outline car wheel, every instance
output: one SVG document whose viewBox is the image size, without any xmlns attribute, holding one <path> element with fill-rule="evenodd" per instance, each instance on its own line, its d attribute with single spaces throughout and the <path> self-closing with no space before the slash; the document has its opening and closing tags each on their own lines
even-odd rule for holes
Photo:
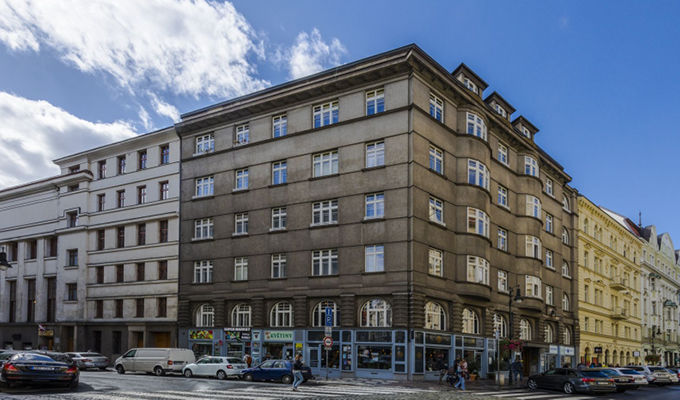
<svg viewBox="0 0 680 400">
<path fill-rule="evenodd" d="M 222 380 L 226 379 L 227 378 L 227 374 L 222 370 L 219 370 L 217 373 L 217 379 Z"/>
<path fill-rule="evenodd" d="M 185 369 L 183 372 L 183 376 L 187 378 L 191 378 L 193 375 L 192 371 L 189 369 Z"/>
<path fill-rule="evenodd" d="M 288 375 L 285 375 L 281 377 L 281 382 L 285 384 L 289 384 L 291 383 L 293 379 L 292 376 Z"/>
<path fill-rule="evenodd" d="M 569 394 L 573 394 L 574 392 L 574 386 L 571 382 L 567 382 L 563 385 L 563 389 L 564 393 Z"/>
<path fill-rule="evenodd" d="M 252 374 L 245 374 L 243 377 L 244 380 L 249 382 L 253 381 L 253 377 Z"/>
<path fill-rule="evenodd" d="M 536 390 L 538 386 L 537 387 L 537 382 L 533 379 L 529 379 L 527 383 L 528 388 L 532 391 Z"/>
<path fill-rule="evenodd" d="M 123 366 L 121 365 L 117 365 L 115 368 L 118 374 L 125 374 L 125 370 Z"/>
<path fill-rule="evenodd" d="M 165 375 L 165 373 L 163 369 L 159 366 L 156 366 L 153 371 L 156 376 L 161 376 Z"/>
</svg>

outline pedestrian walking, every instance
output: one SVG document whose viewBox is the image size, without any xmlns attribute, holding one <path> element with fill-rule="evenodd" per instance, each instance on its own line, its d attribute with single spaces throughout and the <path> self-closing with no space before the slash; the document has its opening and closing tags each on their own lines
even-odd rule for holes
<svg viewBox="0 0 680 400">
<path fill-rule="evenodd" d="M 517 384 L 521 384 L 523 378 L 522 373 L 523 375 L 523 366 L 521 360 L 519 356 L 517 356 L 515 360 L 511 365 L 511 375 L 512 373 L 513 381 Z"/>
<path fill-rule="evenodd" d="M 246 365 L 247 363 L 247 368 L 251 368 L 252 360 L 252 358 L 249 353 L 246 353 L 243 358 L 243 361 Z"/>
<path fill-rule="evenodd" d="M 463 358 L 459 363 L 457 369 L 457 371 L 459 378 L 458 382 L 453 386 L 462 390 L 466 390 L 465 387 L 465 380 L 467 376 L 467 363 L 465 359 Z"/>
<path fill-rule="evenodd" d="M 303 363 L 302 356 L 299 352 L 295 358 L 295 363 L 294 361 L 292 370 L 294 377 L 292 388 L 293 391 L 298 391 L 298 386 L 302 383 L 304 379 L 302 373 Z"/>
</svg>

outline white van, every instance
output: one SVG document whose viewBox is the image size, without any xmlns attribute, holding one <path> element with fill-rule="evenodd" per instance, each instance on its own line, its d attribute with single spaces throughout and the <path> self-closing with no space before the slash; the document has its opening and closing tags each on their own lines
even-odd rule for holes
<svg viewBox="0 0 680 400">
<path fill-rule="evenodd" d="M 142 372 L 153 373 L 159 377 L 169 372 L 182 373 L 182 369 L 188 364 L 195 362 L 195 357 L 193 351 L 189 349 L 175 348 L 137 348 L 129 350 L 115 361 L 114 367 L 119 374 L 123 374 L 126 372 Z"/>
</svg>

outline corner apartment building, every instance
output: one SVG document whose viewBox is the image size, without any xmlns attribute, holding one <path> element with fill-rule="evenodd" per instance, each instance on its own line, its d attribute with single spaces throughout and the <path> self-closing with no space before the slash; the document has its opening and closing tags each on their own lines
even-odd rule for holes
<svg viewBox="0 0 680 400">
<path fill-rule="evenodd" d="M 496 331 L 500 337 L 522 338 L 527 372 L 571 361 L 578 341 L 576 243 L 576 195 L 563 168 L 533 141 L 538 129 L 524 117 L 510 118 L 515 109 L 497 93 L 482 97 L 487 84 L 463 63 L 450 73 L 414 44 L 183 115 L 176 127 L 182 141 L 179 342 L 200 354 L 252 354 L 255 359 L 289 357 L 300 351 L 316 373 L 344 376 L 434 378 L 433 363 L 439 356 L 450 362 L 463 355 L 482 376 L 496 369 Z M 322 342 L 326 317 L 332 324 L 333 346 L 327 361 Z M 511 325 L 508 297 L 519 289 L 523 302 L 513 304 Z"/>
<path fill-rule="evenodd" d="M 0 343 L 16 348 L 39 347 L 68 351 L 91 349 L 109 355 L 117 355 L 131 346 L 175 346 L 177 291 L 179 221 L 179 140 L 173 129 L 169 128 L 61 158 L 54 162 L 62 169 L 59 176 L 0 191 L 0 245 L 9 254 L 13 267 L 0 273 L 0 292 L 3 296 L 0 308 Z"/>
<path fill-rule="evenodd" d="M 620 365 L 640 364 L 645 360 L 642 351 L 641 296 L 642 274 L 641 268 L 642 242 L 639 228 L 630 220 L 595 204 L 580 194 L 578 200 L 578 207 L 580 226 L 578 238 L 579 260 L 579 281 L 580 361 L 588 365 L 594 361 L 613 366 Z"/>
</svg>

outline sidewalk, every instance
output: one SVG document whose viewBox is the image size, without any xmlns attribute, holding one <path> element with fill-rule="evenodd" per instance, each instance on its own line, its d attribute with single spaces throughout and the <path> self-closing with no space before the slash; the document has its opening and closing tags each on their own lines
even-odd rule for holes
<svg viewBox="0 0 680 400">
<path fill-rule="evenodd" d="M 417 381 L 396 380 L 382 379 L 360 378 L 330 378 L 327 382 L 325 377 L 316 377 L 315 381 L 320 384 L 327 383 L 364 385 L 368 384 L 373 385 L 391 385 L 423 389 L 436 390 L 445 390 L 452 389 L 452 386 L 444 381 L 440 386 L 436 380 L 431 381 L 415 380 Z M 526 378 L 520 383 L 516 383 L 512 385 L 498 385 L 495 380 L 484 379 L 480 379 L 473 381 L 468 380 L 465 382 L 466 386 L 466 390 L 473 391 L 482 391 L 505 390 L 516 388 L 526 388 Z"/>
</svg>

